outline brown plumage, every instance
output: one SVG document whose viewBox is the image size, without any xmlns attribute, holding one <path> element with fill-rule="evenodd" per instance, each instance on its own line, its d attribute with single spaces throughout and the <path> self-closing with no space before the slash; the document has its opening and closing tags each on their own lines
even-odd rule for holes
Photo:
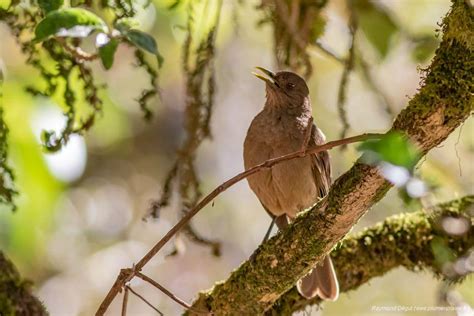
<svg viewBox="0 0 474 316">
<path fill-rule="evenodd" d="M 266 102 L 264 108 L 253 120 L 249 128 L 244 144 L 244 162 L 246 170 L 266 160 L 300 150 L 304 143 L 308 128 L 311 123 L 312 111 L 308 88 L 304 79 L 292 72 L 283 71 L 275 74 L 265 69 L 257 67 L 269 77 L 255 75 L 266 82 Z M 328 153 L 327 151 L 288 161 L 275 166 L 269 170 L 264 170 L 249 177 L 248 182 L 250 187 L 258 197 L 265 210 L 275 221 L 280 229 L 287 225 L 298 213 L 310 207 L 327 194 L 331 183 L 331 173 Z M 297 283 L 300 294 L 307 298 L 311 298 L 317 295 L 324 299 L 336 300 L 339 292 L 337 279 L 329 255 L 323 261 Z M 324 143 L 326 137 L 313 123 L 308 146 L 318 145 Z"/>
</svg>

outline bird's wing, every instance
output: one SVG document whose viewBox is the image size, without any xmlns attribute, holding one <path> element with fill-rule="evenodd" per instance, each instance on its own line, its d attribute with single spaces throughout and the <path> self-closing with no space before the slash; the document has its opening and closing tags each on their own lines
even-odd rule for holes
<svg viewBox="0 0 474 316">
<path fill-rule="evenodd" d="M 319 197 L 324 197 L 328 193 L 331 183 L 331 171 L 329 155 L 327 151 L 323 151 L 316 154 L 311 154 L 312 162 L 312 170 L 314 178 L 315 183 L 318 189 Z M 308 147 L 316 146 L 317 145 L 321 145 L 325 143 L 325 137 L 323 133 L 313 124 L 311 132 L 311 136 L 309 140 Z"/>
</svg>

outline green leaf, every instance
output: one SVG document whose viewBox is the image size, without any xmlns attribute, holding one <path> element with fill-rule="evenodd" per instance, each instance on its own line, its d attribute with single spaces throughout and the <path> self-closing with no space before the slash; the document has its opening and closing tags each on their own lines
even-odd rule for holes
<svg viewBox="0 0 474 316">
<path fill-rule="evenodd" d="M 101 61 L 103 65 L 107 70 L 111 68 L 113 64 L 114 60 L 114 56 L 118 46 L 119 42 L 116 38 L 111 38 L 109 42 L 104 45 L 99 47 L 99 54 Z"/>
<path fill-rule="evenodd" d="M 128 17 L 126 17 L 118 20 L 115 24 L 115 28 L 121 32 L 122 33 L 124 33 L 129 30 L 134 29 L 139 27 L 140 23 L 136 19 Z"/>
<path fill-rule="evenodd" d="M 93 13 L 81 8 L 70 8 L 66 9 L 61 9 L 50 12 L 42 21 L 40 21 L 35 30 L 35 34 L 36 36 L 35 41 L 42 41 L 51 36 L 72 37 L 86 37 L 92 32 L 96 30 L 107 32 L 107 26 L 103 20 Z"/>
<path fill-rule="evenodd" d="M 156 55 L 158 64 L 161 68 L 163 62 L 163 58 L 158 50 L 157 44 L 154 38 L 149 34 L 136 29 L 139 25 L 139 23 L 136 19 L 125 17 L 127 18 L 122 18 L 117 21 L 114 26 L 130 43 L 139 48 L 155 55 Z"/>
<path fill-rule="evenodd" d="M 155 39 L 150 35 L 144 32 L 137 30 L 132 29 L 123 33 L 129 41 L 137 47 L 155 55 L 156 55 L 160 68 L 163 62 L 163 58 L 159 53 Z"/>
<path fill-rule="evenodd" d="M 380 54 L 382 58 L 386 57 L 389 50 L 391 41 L 393 37 L 398 31 L 397 26 L 388 14 L 380 7 L 367 0 L 359 0 L 355 2 L 355 9 L 358 16 L 358 20 L 360 28 L 364 33 L 368 40 Z"/>
<path fill-rule="evenodd" d="M 365 158 L 368 163 L 377 163 L 383 161 L 390 163 L 394 165 L 400 166 L 412 171 L 420 157 L 420 151 L 403 135 L 396 132 L 390 132 L 382 137 L 381 139 L 373 140 L 368 140 L 361 144 L 358 149 L 366 153 Z"/>
<path fill-rule="evenodd" d="M 64 1 L 65 0 L 38 0 L 38 4 L 45 13 L 49 13 L 50 12 L 58 9 L 63 5 Z"/>
<path fill-rule="evenodd" d="M 126 32 L 126 37 L 136 46 L 140 48 L 153 54 L 157 54 L 158 53 L 157 46 L 155 39 L 153 37 L 146 33 L 138 30 L 133 30 L 133 29 Z"/>
</svg>

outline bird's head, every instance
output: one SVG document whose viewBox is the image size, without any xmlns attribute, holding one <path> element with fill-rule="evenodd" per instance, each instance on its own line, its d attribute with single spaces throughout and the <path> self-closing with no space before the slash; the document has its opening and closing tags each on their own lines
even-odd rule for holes
<svg viewBox="0 0 474 316">
<path fill-rule="evenodd" d="M 275 73 L 264 68 L 260 67 L 255 67 L 263 73 L 263 75 L 258 73 L 252 73 L 258 78 L 266 82 L 267 103 L 275 104 L 281 106 L 285 106 L 298 107 L 306 105 L 309 103 L 309 89 L 304 79 L 297 74 L 289 71 L 282 71 Z"/>
</svg>

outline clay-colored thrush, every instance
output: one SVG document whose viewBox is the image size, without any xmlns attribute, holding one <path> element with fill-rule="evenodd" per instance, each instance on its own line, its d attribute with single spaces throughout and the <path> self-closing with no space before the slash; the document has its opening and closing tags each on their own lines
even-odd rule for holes
<svg viewBox="0 0 474 316">
<path fill-rule="evenodd" d="M 254 74 L 266 82 L 266 101 L 263 109 L 253 120 L 248 130 L 244 145 L 244 161 L 246 170 L 267 160 L 300 150 L 304 146 L 313 146 L 322 144 L 325 140 L 324 134 L 311 122 L 312 110 L 308 87 L 304 79 L 294 73 L 286 71 L 275 73 L 260 67 L 256 67 L 264 74 Z M 251 188 L 257 196 L 264 208 L 280 229 L 284 228 L 298 213 L 314 205 L 317 200 L 325 196 L 328 192 L 331 182 L 329 154 L 325 151 L 318 153 L 287 161 L 274 166 L 268 170 L 264 170 L 249 177 L 248 182 Z M 307 298 L 312 298 L 318 295 L 323 299 L 336 300 L 339 293 L 338 281 L 330 257 L 326 256 L 310 273 L 297 282 L 298 293 Z M 266 237 L 267 238 L 271 229 L 271 225 Z"/>
</svg>

